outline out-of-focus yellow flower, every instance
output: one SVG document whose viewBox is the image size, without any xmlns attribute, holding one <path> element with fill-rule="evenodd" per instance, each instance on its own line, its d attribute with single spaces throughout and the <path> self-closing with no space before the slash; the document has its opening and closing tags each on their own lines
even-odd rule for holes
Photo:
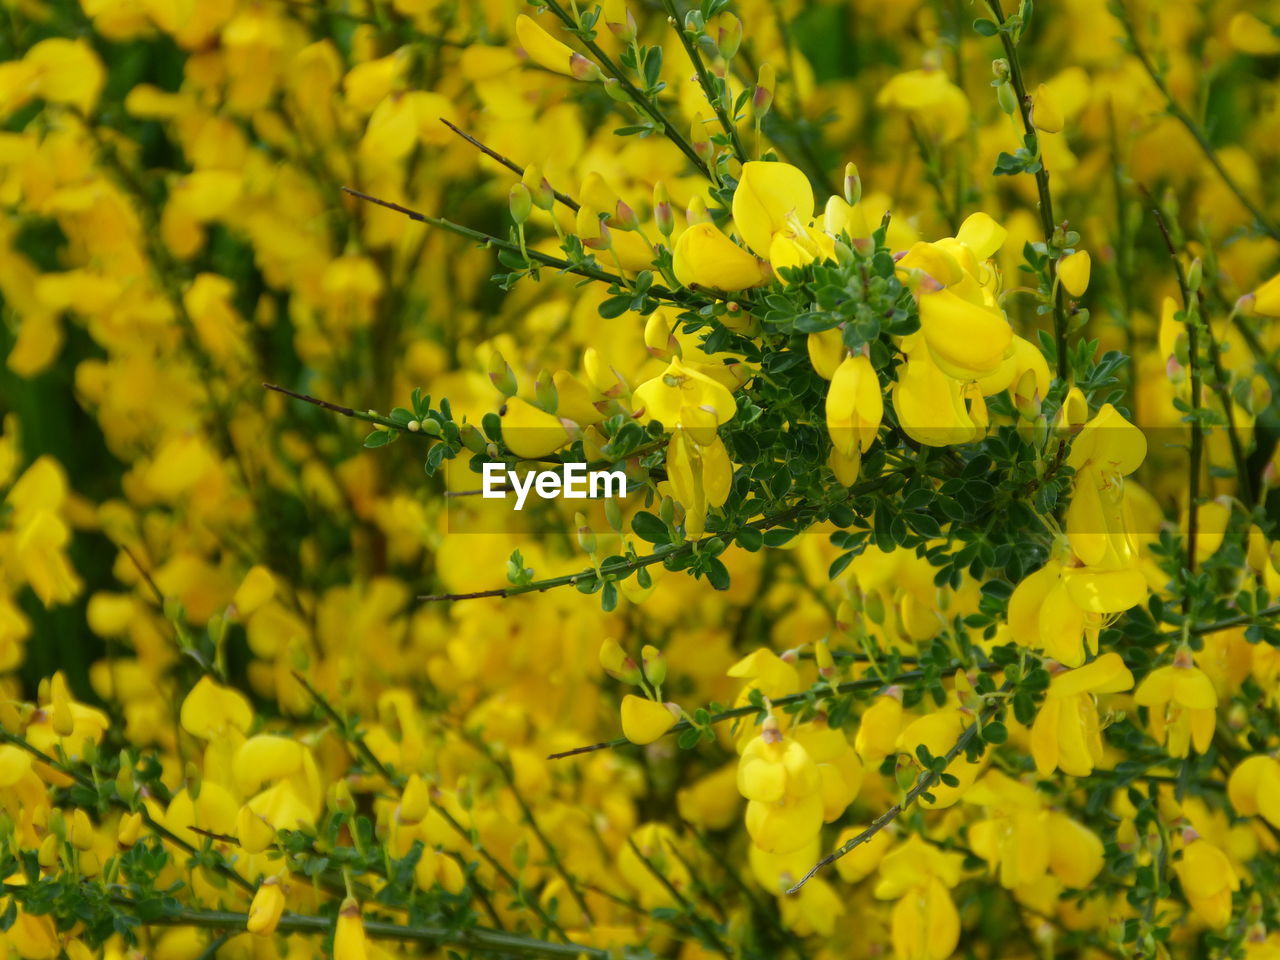
<svg viewBox="0 0 1280 960">
<path fill-rule="evenodd" d="M 1187 899 L 1195 913 L 1211 927 L 1219 930 L 1230 922 L 1232 914 L 1232 893 L 1240 888 L 1240 880 L 1226 855 L 1216 846 L 1188 830 L 1189 837 L 1179 859 L 1175 860 L 1174 867 Z"/>
<path fill-rule="evenodd" d="M 949 80 L 945 71 L 938 69 L 919 69 L 895 75 L 877 94 L 877 105 L 897 109 L 906 113 L 927 132 L 944 144 L 958 139 L 968 128 L 970 105 L 963 91 Z"/>
<path fill-rule="evenodd" d="M 1249 11 L 1240 11 L 1233 15 L 1228 24 L 1228 36 L 1233 46 L 1241 52 L 1257 56 L 1268 56 L 1280 53 L 1280 33 Z"/>
<path fill-rule="evenodd" d="M 1072 297 L 1079 298 L 1085 293 L 1089 283 L 1091 268 L 1091 260 L 1088 251 L 1078 250 L 1065 257 L 1058 263 L 1057 274 L 1063 287 Z"/>
</svg>

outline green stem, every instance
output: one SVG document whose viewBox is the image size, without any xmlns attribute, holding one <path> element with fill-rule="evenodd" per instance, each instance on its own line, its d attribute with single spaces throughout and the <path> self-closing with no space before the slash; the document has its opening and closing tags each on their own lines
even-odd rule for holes
<svg viewBox="0 0 1280 960">
<path fill-rule="evenodd" d="M 672 124 L 659 107 L 630 81 L 622 70 L 594 40 L 588 38 L 575 19 L 557 0 L 542 0 L 546 5 L 579 40 L 592 55 L 606 74 L 616 80 L 636 105 L 658 124 L 662 133 L 679 148 L 700 172 L 710 180 L 715 180 L 711 171 L 698 155 L 686 138 Z"/>
<path fill-rule="evenodd" d="M 511 933 L 480 927 L 460 930 L 434 926 L 412 926 L 384 921 L 364 919 L 363 925 L 366 936 L 375 939 L 435 945 L 456 945 L 487 952 L 533 956 L 577 958 L 584 956 L 598 960 L 608 960 L 614 955 L 609 951 L 571 943 L 558 944 Z M 246 928 L 248 914 L 231 911 L 191 909 L 179 909 L 143 922 L 149 926 L 183 926 L 222 930 L 242 930 Z M 276 928 L 277 933 L 328 934 L 333 930 L 334 921 L 326 917 L 292 914 L 283 914 Z M 113 902 L 125 909 L 136 910 L 142 905 L 128 896 L 113 897 Z M 643 952 L 624 947 L 624 957 L 640 957 Z"/>
<path fill-rule="evenodd" d="M 742 163 L 746 163 L 749 158 L 741 141 L 735 124 L 725 108 L 718 84 L 710 75 L 695 44 L 679 21 L 674 0 L 663 0 L 663 4 L 687 54 L 692 63 L 700 85 L 706 98 L 716 115 L 723 130 L 728 137 L 735 156 Z"/>
<path fill-rule="evenodd" d="M 1035 157 L 1041 157 L 1038 170 L 1034 175 L 1037 187 L 1041 224 L 1048 254 L 1047 266 L 1049 283 L 1053 304 L 1054 332 L 1057 357 L 1057 377 L 1064 382 L 1070 382 L 1070 369 L 1067 348 L 1067 319 L 1061 289 L 1057 281 L 1057 260 L 1051 248 L 1052 238 L 1056 226 L 1049 186 L 1049 173 L 1043 162 L 1037 133 L 1030 116 L 1030 102 L 1015 44 L 1006 26 L 1000 0 L 987 0 L 987 4 L 999 26 L 999 34 L 1010 69 L 1010 78 L 1017 100 L 1026 138 L 1026 147 Z"/>
<path fill-rule="evenodd" d="M 816 863 L 799 881 L 786 891 L 788 895 L 797 893 L 805 883 L 822 869 L 849 853 L 856 847 L 867 842 L 901 815 L 924 793 L 937 783 L 942 773 L 968 746 L 978 734 L 983 724 L 989 722 L 1002 707 L 998 703 L 985 709 L 980 716 L 962 732 L 957 741 L 943 756 L 944 764 L 941 770 L 931 770 L 920 775 L 916 783 L 903 798 L 875 819 L 869 826 L 826 857 Z M 1001 689 L 1001 693 L 1009 691 L 1011 685 L 1007 682 Z"/>
</svg>

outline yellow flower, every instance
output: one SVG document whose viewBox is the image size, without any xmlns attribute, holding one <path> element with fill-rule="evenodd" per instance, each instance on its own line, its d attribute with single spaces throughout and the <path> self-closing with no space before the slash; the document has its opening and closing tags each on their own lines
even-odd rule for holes
<svg viewBox="0 0 1280 960">
<path fill-rule="evenodd" d="M 682 233 L 676 243 L 673 255 L 673 264 L 676 277 L 684 286 L 697 286 L 728 291 L 747 289 L 766 282 L 767 275 L 761 264 L 753 255 L 736 244 L 711 222 L 700 222 L 692 225 Z"/>
<path fill-rule="evenodd" d="M 902 110 L 934 137 L 945 144 L 961 136 L 968 127 L 970 108 L 964 91 L 949 81 L 945 71 L 938 69 L 912 70 L 895 76 L 877 93 L 877 106 L 887 106 Z"/>
<path fill-rule="evenodd" d="M 1091 261 L 1090 254 L 1083 250 L 1078 250 L 1060 260 L 1057 267 L 1057 275 L 1062 286 L 1071 297 L 1078 298 L 1084 294 L 1089 284 L 1091 269 Z"/>
<path fill-rule="evenodd" d="M 1229 798 L 1237 813 L 1242 816 L 1252 816 L 1260 814 L 1275 827 L 1280 827 L 1280 761 L 1270 755 L 1260 754 L 1246 758 L 1232 771 L 1227 784 Z"/>
<path fill-rule="evenodd" d="M 1250 12 L 1242 11 L 1235 14 L 1228 23 L 1228 37 L 1232 45 L 1241 52 L 1257 56 L 1269 56 L 1280 53 L 1280 38 L 1272 27 Z"/>
<path fill-rule="evenodd" d="M 553 37 L 532 18 L 522 13 L 517 16 L 515 29 L 518 41 L 529 58 L 544 68 L 566 76 L 572 76 L 571 61 L 574 52 L 563 43 Z"/>
<path fill-rule="evenodd" d="M 1063 672 L 1053 678 L 1046 699 L 1031 728 L 1031 748 L 1038 772 L 1048 777 L 1056 768 L 1077 777 L 1088 776 L 1101 761 L 1103 748 L 1096 703 L 1097 695 L 1127 690 L 1133 687 L 1133 677 L 1118 654 L 1109 652 L 1080 668 Z"/>
<path fill-rule="evenodd" d="M 244 735 L 254 722 L 252 708 L 246 697 L 238 691 L 218 684 L 206 674 L 198 681 L 185 698 L 180 709 L 180 723 L 187 732 L 202 739 L 211 741 L 234 732 Z"/>
<path fill-rule="evenodd" d="M 1031 118 L 1033 126 L 1046 133 L 1056 133 L 1061 131 L 1065 122 L 1063 113 L 1048 87 L 1044 84 L 1040 84 L 1035 91 L 1031 113 Z"/>
<path fill-rule="evenodd" d="M 903 712 L 901 688 L 891 687 L 870 705 L 860 719 L 855 741 L 855 749 L 866 764 L 875 765 L 896 751 L 896 743 L 901 730 Z"/>
<path fill-rule="evenodd" d="M 958 709 L 953 708 L 927 714 L 913 721 L 900 734 L 897 747 L 900 754 L 905 754 L 913 765 L 919 766 L 917 749 L 924 745 L 933 757 L 942 757 L 953 748 L 970 721 L 967 715 Z M 938 781 L 928 791 L 934 796 L 934 801 L 920 800 L 921 806 L 940 809 L 954 805 L 964 792 L 970 788 L 985 766 L 985 757 L 971 762 L 962 753 L 948 767 L 946 772 L 959 781 L 954 787 Z"/>
<path fill-rule="evenodd" d="M 510 397 L 502 407 L 502 439 L 505 446 L 517 456 L 526 459 L 536 459 L 547 456 L 569 443 L 570 435 L 564 421 L 559 418 L 536 407 L 521 397 Z"/>
<path fill-rule="evenodd" d="M 624 736 L 633 743 L 643 745 L 651 743 L 659 739 L 676 724 L 679 718 L 679 708 L 674 704 L 666 704 L 629 694 L 624 697 L 621 707 L 621 720 Z"/>
<path fill-rule="evenodd" d="M 1152 734 L 1159 743 L 1163 744 L 1171 757 L 1186 757 L 1191 746 L 1199 753 L 1207 752 L 1211 743 L 1215 727 L 1215 714 L 1218 698 L 1211 681 L 1205 673 L 1180 657 L 1175 663 L 1152 671 L 1139 685 L 1134 695 L 1135 704 L 1148 708 Z"/>
<path fill-rule="evenodd" d="M 367 960 L 367 942 L 359 904 L 352 897 L 347 897 L 342 903 L 337 921 L 333 945 L 333 960 Z"/>
<path fill-rule="evenodd" d="M 1232 918 L 1232 893 L 1239 889 L 1240 881 L 1226 854 L 1216 846 L 1195 834 L 1194 830 L 1187 830 L 1188 841 L 1174 867 L 1186 897 L 1194 912 L 1211 927 L 1218 929 L 1226 926 Z"/>
<path fill-rule="evenodd" d="M 636 416 L 659 421 L 668 429 L 680 425 L 697 427 L 709 419 L 713 428 L 730 420 L 736 411 L 736 403 L 731 392 L 724 385 L 674 356 L 665 370 L 659 375 L 639 385 L 633 393 L 633 405 Z"/>
<path fill-rule="evenodd" d="M 907 435 L 919 443 L 929 446 L 943 446 L 968 443 L 980 438 L 983 431 L 975 422 L 966 405 L 962 385 L 942 371 L 925 345 L 914 334 L 903 343 L 905 361 L 897 368 L 897 378 L 891 386 L 892 402 L 899 424 Z"/>
<path fill-rule="evenodd" d="M 246 926 L 249 933 L 264 936 L 270 936 L 274 934 L 285 905 L 285 892 L 279 877 L 265 878 L 258 889 L 250 905 Z"/>
<path fill-rule="evenodd" d="M 850 458 L 867 451 L 875 440 L 883 414 L 883 398 L 880 383 L 868 357 L 861 354 L 848 355 L 833 374 L 826 398 L 826 411 L 827 427 L 833 443 L 843 456 Z"/>
</svg>

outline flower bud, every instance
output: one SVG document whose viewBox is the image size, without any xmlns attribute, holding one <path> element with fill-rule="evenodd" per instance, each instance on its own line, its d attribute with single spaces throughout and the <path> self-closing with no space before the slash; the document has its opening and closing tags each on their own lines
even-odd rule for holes
<svg viewBox="0 0 1280 960">
<path fill-rule="evenodd" d="M 622 682 L 630 684 L 639 684 L 642 678 L 638 665 L 625 652 L 615 639 L 610 638 L 605 640 L 601 645 L 599 652 L 599 661 L 602 667 L 608 675 Z"/>
<path fill-rule="evenodd" d="M 37 862 L 43 869 L 50 870 L 58 865 L 61 845 L 58 837 L 51 832 L 42 839 L 37 851 Z"/>
<path fill-rule="evenodd" d="M 402 792 L 400 803 L 397 809 L 397 817 L 400 823 L 412 825 L 419 823 L 426 818 L 431 806 L 430 791 L 424 780 L 416 773 L 411 775 Z"/>
<path fill-rule="evenodd" d="M 664 183 L 660 179 L 655 185 L 653 191 L 653 212 L 658 231 L 666 238 L 670 238 L 674 229 L 673 215 L 669 196 Z"/>
<path fill-rule="evenodd" d="M 862 185 L 858 169 L 854 163 L 850 162 L 845 166 L 843 185 L 844 196 L 847 203 L 851 206 L 857 205 L 860 201 L 862 192 Z"/>
<path fill-rule="evenodd" d="M 133 846 L 139 838 L 143 822 L 143 818 L 141 812 L 131 812 L 122 816 L 117 826 L 117 843 L 121 848 L 126 849 Z"/>
<path fill-rule="evenodd" d="M 1199 258 L 1195 258 L 1192 262 L 1187 272 L 1186 280 L 1189 291 L 1194 294 L 1199 292 L 1203 281 L 1203 261 Z"/>
<path fill-rule="evenodd" d="M 624 22 L 606 21 L 608 27 L 615 37 L 621 42 L 629 45 L 636 40 L 638 32 L 636 20 L 629 8 L 624 8 Z"/>
<path fill-rule="evenodd" d="M 642 662 L 646 678 L 655 686 L 659 686 L 665 681 L 667 672 L 667 664 L 660 650 L 652 645 L 644 645 L 641 650 Z"/>
<path fill-rule="evenodd" d="M 575 523 L 578 546 L 588 555 L 594 554 L 597 544 L 597 539 L 589 524 L 585 515 L 578 511 L 575 515 Z"/>
<path fill-rule="evenodd" d="M 596 82 L 601 80 L 603 76 L 598 66 L 593 62 L 575 51 L 570 58 L 570 70 L 575 79 L 585 82 Z"/>
<path fill-rule="evenodd" d="M 512 219 L 518 225 L 523 225 L 530 217 L 533 204 L 532 194 L 523 182 L 518 182 L 511 187 L 509 194 L 509 207 Z"/>
<path fill-rule="evenodd" d="M 558 407 L 558 392 L 552 376 L 549 371 L 544 369 L 539 372 L 535 382 L 535 398 L 538 406 L 548 413 L 555 414 Z"/>
<path fill-rule="evenodd" d="M 521 182 L 530 194 L 533 205 L 541 209 L 549 211 L 553 208 L 555 201 L 554 193 L 550 185 L 543 175 L 539 164 L 533 163 L 526 167 L 522 176 Z"/>
<path fill-rule="evenodd" d="M 1004 82 L 999 84 L 996 89 L 998 105 L 1002 112 L 1009 116 L 1013 116 L 1018 108 L 1016 93 L 1008 82 Z"/>
<path fill-rule="evenodd" d="M 616 102 L 625 103 L 631 102 L 631 96 L 618 79 L 610 77 L 604 79 L 603 84 L 605 91 L 610 98 Z"/>
<path fill-rule="evenodd" d="M 769 111 L 772 105 L 776 80 L 775 71 L 771 64 L 765 63 L 759 69 L 757 84 L 753 93 L 752 104 L 754 114 L 757 119 L 763 118 Z"/>
<path fill-rule="evenodd" d="M 741 20 L 731 13 L 726 12 L 721 15 L 719 33 L 717 41 L 718 52 L 726 61 L 733 58 L 739 50 L 743 37 L 743 25 Z"/>
<path fill-rule="evenodd" d="M 333 960 L 365 960 L 367 953 L 367 944 L 359 904 L 352 897 L 348 897 L 342 902 L 335 932 L 333 946 Z"/>
<path fill-rule="evenodd" d="M 492 349 L 488 364 L 488 372 L 489 378 L 495 387 L 506 397 L 513 397 L 518 392 L 518 385 L 514 372 L 498 349 Z"/>
<path fill-rule="evenodd" d="M 72 815 L 68 837 L 71 844 L 81 851 L 90 850 L 94 845 L 94 827 L 87 814 L 83 809 L 76 808 Z"/>
<path fill-rule="evenodd" d="M 689 226 L 693 226 L 700 223 L 712 223 L 712 218 L 701 195 L 694 195 L 690 202 L 686 211 L 686 218 Z"/>
<path fill-rule="evenodd" d="M 69 736 L 74 731 L 74 717 L 71 707 L 71 700 L 64 675 L 59 670 L 52 678 L 50 685 L 51 714 L 51 722 L 54 732 L 61 737 Z"/>
<path fill-rule="evenodd" d="M 639 219 L 632 207 L 622 200 L 617 200 L 614 216 L 609 221 L 610 226 L 626 231 L 633 231 L 639 228 Z"/>
<path fill-rule="evenodd" d="M 716 153 L 715 145 L 711 141 L 708 131 L 708 122 L 700 111 L 695 113 L 690 129 L 689 137 L 690 143 L 695 153 L 703 162 L 709 166 L 713 164 Z"/>
<path fill-rule="evenodd" d="M 465 423 L 459 426 L 459 437 L 465 448 L 475 454 L 485 454 L 487 445 L 485 439 L 479 430 L 472 424 Z"/>
<path fill-rule="evenodd" d="M 1063 287 L 1074 299 L 1082 296 L 1088 287 L 1091 269 L 1091 258 L 1087 251 L 1079 250 L 1059 260 L 1057 273 Z"/>
<path fill-rule="evenodd" d="M 814 644 L 814 655 L 819 674 L 824 679 L 829 680 L 836 675 L 836 664 L 828 643 L 824 640 Z"/>
<path fill-rule="evenodd" d="M 996 80 L 1003 82 L 1010 78 L 1011 72 L 1009 62 L 1003 58 L 999 58 L 992 61 L 992 73 Z"/>
<path fill-rule="evenodd" d="M 429 436 L 440 438 L 443 434 L 443 429 L 439 422 L 432 418 L 425 418 L 419 424 L 419 429 Z"/>
<path fill-rule="evenodd" d="M 249 933 L 267 937 L 274 934 L 285 906 L 285 893 L 279 877 L 272 876 L 264 879 L 254 896 L 250 906 L 246 923 L 246 929 Z"/>
</svg>

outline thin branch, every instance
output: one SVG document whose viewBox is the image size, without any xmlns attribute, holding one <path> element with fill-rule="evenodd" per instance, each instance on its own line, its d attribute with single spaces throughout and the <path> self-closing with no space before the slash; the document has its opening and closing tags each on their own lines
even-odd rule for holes
<svg viewBox="0 0 1280 960">
<path fill-rule="evenodd" d="M 600 960 L 607 960 L 614 955 L 609 951 L 573 943 L 559 944 L 507 932 L 480 927 L 459 930 L 434 926 L 415 926 L 363 918 L 364 933 L 372 939 L 439 945 L 456 945 L 487 952 L 536 956 L 576 958 L 584 956 Z M 221 930 L 244 930 L 249 916 L 235 911 L 180 909 L 143 921 L 146 926 L 182 926 Z M 324 917 L 284 913 L 276 927 L 277 933 L 327 934 L 332 931 L 334 920 Z M 144 906 L 130 896 L 118 895 L 111 898 L 117 906 L 135 911 Z M 623 956 L 637 958 L 646 954 L 633 948 L 624 948 Z"/>
<path fill-rule="evenodd" d="M 1202 383 L 1200 371 L 1199 338 L 1199 316 L 1198 303 L 1189 287 L 1172 235 L 1158 204 L 1152 202 L 1151 209 L 1173 265 L 1183 302 L 1184 322 L 1187 331 L 1190 381 L 1191 431 L 1188 488 L 1188 513 L 1186 570 L 1193 574 L 1196 566 L 1196 549 L 1198 534 L 1198 503 L 1200 492 L 1200 477 L 1204 446 L 1203 425 L 1200 421 L 1202 402 Z"/>
<path fill-rule="evenodd" d="M 1034 175 L 1036 181 L 1042 230 L 1048 251 L 1056 226 L 1049 184 L 1049 173 L 1043 162 L 1037 131 L 1032 122 L 1030 113 L 1031 101 L 1027 91 L 1016 46 L 1008 30 L 1004 29 L 1005 19 L 1000 0 L 985 0 L 1000 28 L 999 34 L 1010 69 L 1010 80 L 1015 93 L 1027 141 L 1027 149 L 1040 160 L 1039 168 Z M 1057 357 L 1056 365 L 1058 378 L 1066 383 L 1071 379 L 1067 348 L 1067 320 L 1062 292 L 1057 281 L 1057 260 L 1051 254 L 1046 261 L 1053 305 L 1054 333 Z"/>
<path fill-rule="evenodd" d="M 788 895 L 795 894 L 819 871 L 849 853 L 856 847 L 867 842 L 906 811 L 924 793 L 937 783 L 941 775 L 960 754 L 965 751 L 984 724 L 990 721 L 1002 706 L 998 704 L 985 708 L 981 715 L 961 733 L 957 741 L 942 758 L 945 762 L 942 771 L 930 770 L 921 774 L 916 783 L 899 802 L 895 804 L 877 818 L 864 830 L 818 862 L 796 883 L 786 891 Z M 1010 686 L 1007 682 L 1001 690 L 1006 692 Z"/>
<path fill-rule="evenodd" d="M 71 778 L 81 787 L 99 796 L 99 784 L 89 777 L 42 751 L 20 735 L 0 727 L 0 741 L 16 746 L 51 768 Z M 189 854 L 195 855 L 200 852 L 191 844 L 152 817 L 146 806 L 142 804 L 137 811 L 150 831 Z M 245 878 L 224 861 L 220 859 L 212 865 L 215 870 L 248 893 L 256 892 L 256 886 Z M 118 808 L 127 812 L 133 812 L 133 808 L 118 794 L 112 794 L 109 801 Z"/>
<path fill-rule="evenodd" d="M 632 101 L 658 125 L 659 131 L 680 149 L 695 167 L 709 180 L 715 180 L 711 171 L 688 141 L 665 115 L 660 107 L 634 85 L 622 70 L 594 40 L 588 39 L 571 14 L 556 0 L 544 0 L 547 7 L 579 40 L 592 55 L 606 74 L 616 80 Z"/>
<path fill-rule="evenodd" d="M 488 235 L 452 221 L 418 212 L 402 205 L 373 196 L 344 185 L 342 190 L 350 195 L 395 211 L 415 221 L 424 223 L 449 231 L 483 245 L 519 255 L 563 272 L 614 285 L 621 289 L 626 288 L 626 282 L 622 277 L 586 263 L 577 264 L 531 249 L 521 250 L 518 244 Z M 683 291 L 674 291 L 660 285 L 652 285 L 646 292 L 654 298 L 682 305 L 689 305 L 694 301 Z M 700 295 L 717 299 L 729 299 L 726 295 L 707 290 L 700 290 Z"/>
<path fill-rule="evenodd" d="M 479 140 L 461 129 L 441 116 L 440 121 L 456 134 L 484 154 L 502 165 L 520 177 L 524 176 L 525 170 L 513 161 L 489 147 Z M 552 193 L 558 201 L 577 213 L 580 207 L 579 203 L 569 196 L 556 190 L 552 189 Z"/>
<path fill-rule="evenodd" d="M 727 958 L 733 958 L 733 952 L 714 928 L 665 875 L 640 849 L 633 837 L 629 836 L 627 841 L 630 848 L 651 874 L 678 904 L 696 928 L 718 953 Z"/>
<path fill-rule="evenodd" d="M 1164 99 L 1169 114 L 1179 121 L 1192 136 L 1211 165 L 1226 185 L 1250 214 L 1255 218 L 1259 227 L 1273 239 L 1280 240 L 1280 226 L 1271 221 L 1263 209 L 1246 195 L 1240 186 L 1222 164 L 1208 138 L 1200 126 L 1176 100 L 1168 88 L 1163 75 L 1139 40 L 1135 24 L 1127 3 L 1122 0 L 1117 5 L 1118 17 L 1125 32 L 1129 47 Z"/>
<path fill-rule="evenodd" d="M 663 0 L 663 4 L 671 24 L 678 36 L 694 68 L 699 83 L 708 102 L 719 121 L 721 127 L 729 139 L 734 154 L 740 163 L 746 163 L 749 158 L 741 141 L 736 125 L 725 108 L 718 85 L 710 75 L 697 48 L 679 20 L 674 0 Z"/>
</svg>

